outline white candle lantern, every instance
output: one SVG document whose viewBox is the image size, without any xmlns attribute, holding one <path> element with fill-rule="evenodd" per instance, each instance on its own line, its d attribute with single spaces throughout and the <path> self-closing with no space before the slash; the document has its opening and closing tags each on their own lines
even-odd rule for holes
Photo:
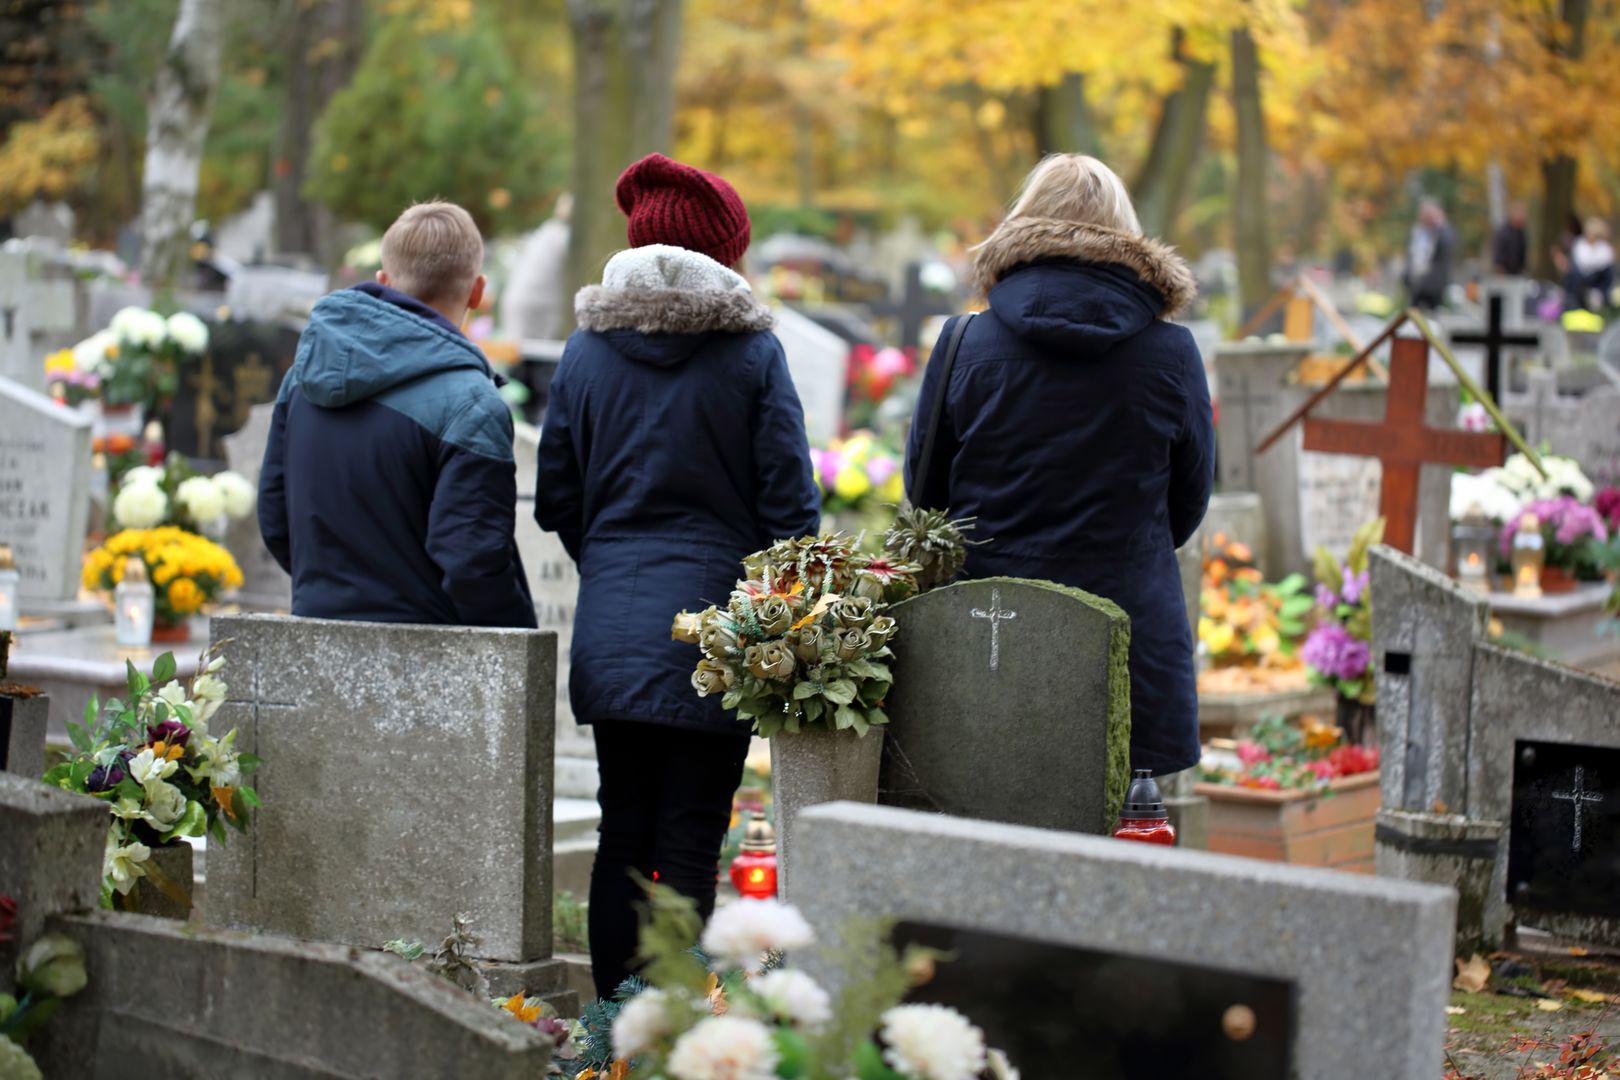
<svg viewBox="0 0 1620 1080">
<path fill-rule="evenodd" d="M 14 556 L 10 545 L 0 545 L 0 631 L 15 631 L 18 625 L 20 601 L 20 575 L 16 567 Z"/>
<path fill-rule="evenodd" d="M 115 591 L 115 616 L 116 638 L 118 645 L 126 647 L 145 647 L 150 646 L 155 612 L 155 597 L 153 588 L 148 579 L 145 563 L 140 557 L 132 556 L 127 561 L 123 576 Z"/>
</svg>

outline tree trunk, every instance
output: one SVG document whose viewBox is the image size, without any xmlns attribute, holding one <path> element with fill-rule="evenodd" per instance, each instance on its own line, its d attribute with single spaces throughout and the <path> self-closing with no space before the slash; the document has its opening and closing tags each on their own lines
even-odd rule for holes
<svg viewBox="0 0 1620 1080">
<path fill-rule="evenodd" d="M 1207 103 L 1216 78 L 1214 64 L 1188 59 L 1182 53 L 1182 33 L 1178 29 L 1172 35 L 1172 53 L 1184 70 L 1182 85 L 1164 100 L 1148 156 L 1132 187 L 1138 213 L 1145 232 L 1150 235 L 1167 235 L 1174 227 L 1185 202 L 1186 193 L 1201 150 Z"/>
<path fill-rule="evenodd" d="M 200 163 L 221 68 L 226 0 L 182 0 L 172 35 L 156 76 L 148 104 L 148 129 L 142 192 L 142 278 L 156 292 L 171 291 L 188 262 Z"/>
<path fill-rule="evenodd" d="M 568 9 L 574 45 L 575 94 L 574 197 L 566 287 L 569 301 L 562 306 L 572 326 L 572 295 L 578 288 L 598 279 L 605 258 L 626 244 L 624 223 L 614 200 L 614 184 L 624 168 L 649 152 L 667 152 L 672 142 L 675 68 L 678 54 L 681 0 L 569 0 Z"/>
<path fill-rule="evenodd" d="M 1054 153 L 1082 153 L 1096 156 L 1100 148 L 1095 122 L 1086 100 L 1084 78 L 1081 73 L 1070 73 L 1055 85 L 1043 87 L 1038 91 L 1035 113 L 1034 131 L 1038 157 Z"/>
<path fill-rule="evenodd" d="M 1246 27 L 1232 30 L 1232 101 L 1236 122 L 1237 169 L 1236 186 L 1232 197 L 1234 237 L 1237 257 L 1241 306 L 1245 319 L 1271 295 L 1271 253 L 1267 225 L 1267 205 L 1269 158 L 1259 79 L 1259 61 L 1255 41 Z"/>
<path fill-rule="evenodd" d="M 1558 275 L 1552 256 L 1552 249 L 1560 240 L 1575 211 L 1576 159 L 1566 154 L 1561 154 L 1542 162 L 1544 194 L 1541 212 L 1541 227 L 1532 265 L 1537 276 L 1546 279 L 1556 279 Z M 1568 59 L 1579 59 L 1583 53 L 1586 24 L 1591 5 L 1590 0 L 1560 0 L 1559 9 L 1560 18 L 1567 29 L 1567 37 L 1552 47 Z"/>
<path fill-rule="evenodd" d="M 335 250 L 338 238 L 335 218 L 326 208 L 305 199 L 303 195 L 315 125 L 331 98 L 349 82 L 359 62 L 363 38 L 364 0 L 287 0 L 285 22 L 286 96 L 272 185 L 275 208 L 275 243 L 278 253 L 308 253 L 328 267 L 342 254 Z"/>
</svg>

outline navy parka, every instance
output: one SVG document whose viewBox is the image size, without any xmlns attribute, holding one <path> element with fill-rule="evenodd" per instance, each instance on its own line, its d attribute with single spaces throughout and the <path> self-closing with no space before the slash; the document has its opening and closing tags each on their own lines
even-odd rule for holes
<svg viewBox="0 0 1620 1080">
<path fill-rule="evenodd" d="M 1213 482 L 1214 435 L 1208 386 L 1197 347 L 1187 329 L 1164 320 L 1190 300 L 1195 286 L 1189 269 L 1167 246 L 1122 232 L 1040 218 L 1007 222 L 976 255 L 976 271 L 990 303 L 968 326 L 951 377 L 926 492 L 913 489 L 917 465 L 938 386 L 945 332 L 926 371 L 908 451 L 905 476 L 912 501 L 978 519 L 974 538 L 988 542 L 969 551 L 968 577 L 1012 576 L 1055 581 L 1114 600 L 1131 618 L 1132 766 L 1163 774 L 1192 767 L 1199 757 L 1193 642 L 1175 551 L 1191 537 L 1205 514 Z"/>
</svg>

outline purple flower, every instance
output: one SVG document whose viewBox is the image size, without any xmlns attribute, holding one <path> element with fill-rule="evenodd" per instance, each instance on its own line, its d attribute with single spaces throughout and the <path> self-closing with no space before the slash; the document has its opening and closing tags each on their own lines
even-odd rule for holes
<svg viewBox="0 0 1620 1080">
<path fill-rule="evenodd" d="M 1338 605 L 1338 598 L 1330 589 L 1319 583 L 1316 587 L 1316 601 L 1319 607 L 1331 611 Z"/>
<path fill-rule="evenodd" d="M 1358 604 L 1370 580 L 1369 571 L 1364 570 L 1359 574 L 1353 574 L 1347 565 L 1342 570 L 1342 595 L 1345 603 L 1353 606 Z"/>
<path fill-rule="evenodd" d="M 1365 675 L 1370 663 L 1371 655 L 1368 643 L 1356 638 L 1343 626 L 1334 622 L 1324 622 L 1312 630 L 1303 647 L 1301 655 L 1306 664 L 1323 676 L 1343 681 L 1356 679 Z"/>
<path fill-rule="evenodd" d="M 157 725 L 148 727 L 149 742 L 163 741 L 170 746 L 185 746 L 191 733 L 190 729 L 178 720 L 170 718 Z"/>
<path fill-rule="evenodd" d="M 92 771 L 86 781 L 86 790 L 93 793 L 109 791 L 113 789 L 127 777 L 126 767 L 129 757 L 128 753 L 122 753 L 111 765 L 98 767 Z"/>
<path fill-rule="evenodd" d="M 1552 527 L 1555 542 L 1567 546 L 1586 536 L 1590 536 L 1599 542 L 1608 540 L 1608 530 L 1600 513 L 1570 496 L 1565 495 L 1554 499 L 1533 501 L 1504 526 L 1498 543 L 1503 557 L 1511 555 L 1513 537 L 1523 516 L 1535 514 L 1543 527 Z"/>
<path fill-rule="evenodd" d="M 880 486 L 893 476 L 898 467 L 894 459 L 887 455 L 881 454 L 873 457 L 868 463 L 866 470 L 868 478 L 874 486 Z"/>
</svg>

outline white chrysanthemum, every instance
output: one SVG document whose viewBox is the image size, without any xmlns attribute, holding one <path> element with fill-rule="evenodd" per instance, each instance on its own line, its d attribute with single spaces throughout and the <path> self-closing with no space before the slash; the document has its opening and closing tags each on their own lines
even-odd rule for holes
<svg viewBox="0 0 1620 1080">
<path fill-rule="evenodd" d="M 1488 474 L 1454 473 L 1451 480 L 1450 515 L 1453 520 L 1463 520 L 1476 505 L 1486 518 L 1498 522 L 1504 522 L 1516 516 L 1522 505 L 1522 501 Z"/>
<path fill-rule="evenodd" d="M 121 528 L 132 529 L 150 528 L 162 523 L 168 514 L 168 498 L 160 488 L 153 484 L 146 483 L 123 484 L 113 504 L 113 514 Z"/>
<path fill-rule="evenodd" d="M 702 947 L 716 963 L 718 970 L 741 969 L 758 972 L 767 953 L 788 951 L 809 946 L 814 940 L 813 931 L 797 909 L 774 899 L 746 900 L 729 903 L 714 914 L 702 937 Z"/>
<path fill-rule="evenodd" d="M 109 358 L 109 352 L 115 349 L 118 343 L 117 336 L 108 331 L 104 330 L 98 332 L 73 347 L 74 366 L 80 373 L 95 373 Z"/>
<path fill-rule="evenodd" d="M 256 500 L 256 491 L 252 483 L 235 471 L 226 471 L 217 474 L 212 478 L 215 485 L 223 496 L 226 514 L 233 519 L 244 519 L 253 512 Z"/>
<path fill-rule="evenodd" d="M 612 1023 L 611 1038 L 614 1055 L 625 1060 L 643 1054 L 654 1048 L 658 1041 L 672 1032 L 672 1023 L 665 1006 L 666 996 L 662 990 L 648 989 L 631 999 L 622 1006 Z"/>
<path fill-rule="evenodd" d="M 166 479 L 167 474 L 165 468 L 150 466 L 136 466 L 124 472 L 119 481 L 121 486 L 127 486 L 137 484 L 148 484 L 160 487 Z"/>
<path fill-rule="evenodd" d="M 779 1057 L 772 1033 L 759 1021 L 727 1015 L 703 1019 L 677 1040 L 666 1064 L 667 1072 L 676 1080 L 774 1080 Z"/>
<path fill-rule="evenodd" d="M 167 336 L 184 351 L 191 354 L 200 355 L 206 350 L 209 340 L 209 333 L 205 324 L 196 316 L 188 312 L 179 312 L 167 318 L 166 325 Z"/>
<path fill-rule="evenodd" d="M 1021 1080 L 1020 1070 L 1013 1066 L 1003 1051 L 995 1049 L 989 1049 L 987 1059 L 987 1068 L 990 1076 L 995 1080 Z"/>
<path fill-rule="evenodd" d="M 750 980 L 748 986 L 777 1017 L 802 1027 L 815 1028 L 827 1023 L 833 1018 L 831 996 L 811 977 L 803 972 L 789 969 L 777 969 Z"/>
<path fill-rule="evenodd" d="M 152 311 L 132 306 L 123 308 L 115 314 L 110 324 L 110 329 L 120 342 L 152 350 L 160 349 L 168 338 L 168 324 L 164 317 Z"/>
<path fill-rule="evenodd" d="M 881 1038 L 884 1044 L 883 1060 L 893 1069 L 917 1080 L 973 1080 L 986 1068 L 987 1052 L 983 1033 L 953 1009 L 937 1004 L 898 1005 L 882 1015 Z"/>
<path fill-rule="evenodd" d="M 176 500 L 183 506 L 194 521 L 200 524 L 214 521 L 225 513 L 226 497 L 211 478 L 198 476 L 183 480 L 176 490 Z"/>
</svg>

